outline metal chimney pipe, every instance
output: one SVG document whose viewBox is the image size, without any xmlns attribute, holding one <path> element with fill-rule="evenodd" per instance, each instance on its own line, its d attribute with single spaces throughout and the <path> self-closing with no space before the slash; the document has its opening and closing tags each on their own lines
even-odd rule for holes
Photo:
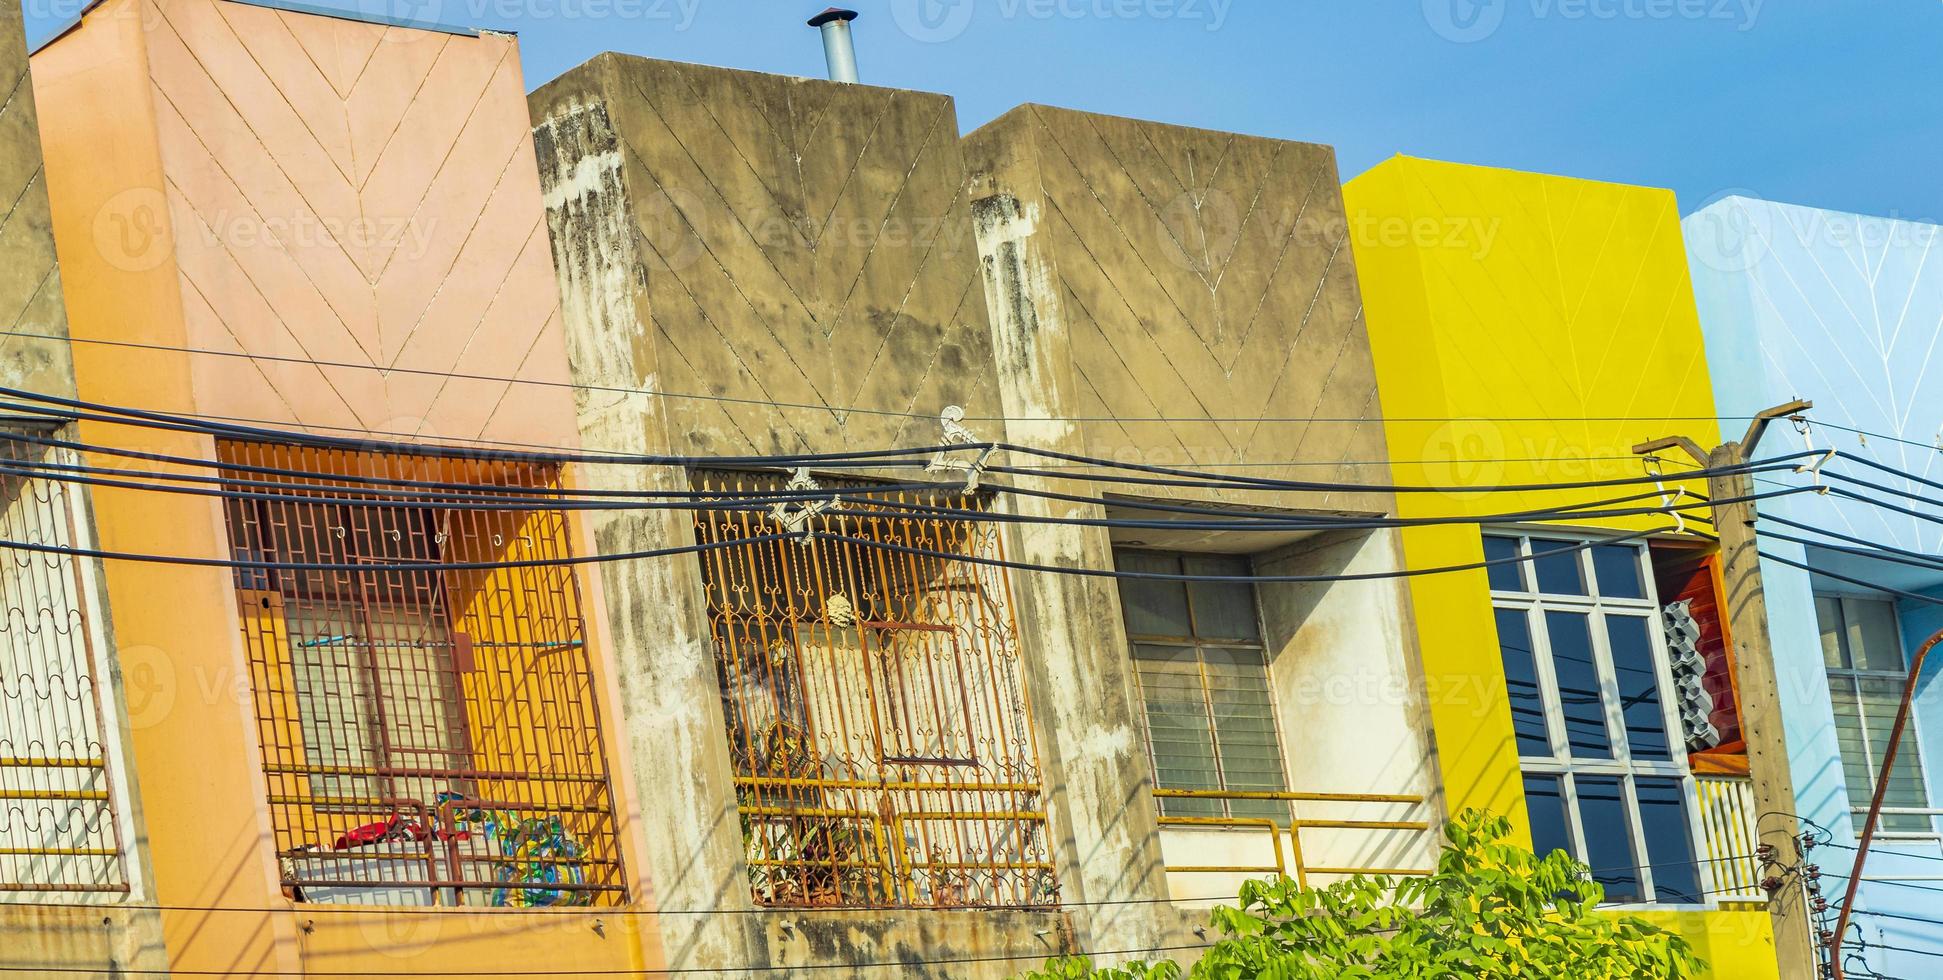
<svg viewBox="0 0 1943 980">
<path fill-rule="evenodd" d="M 859 81 L 854 44 L 849 23 L 859 16 L 856 11 L 832 7 L 810 19 L 807 25 L 821 29 L 830 79 L 837 82 L 855 84 Z"/>
</svg>

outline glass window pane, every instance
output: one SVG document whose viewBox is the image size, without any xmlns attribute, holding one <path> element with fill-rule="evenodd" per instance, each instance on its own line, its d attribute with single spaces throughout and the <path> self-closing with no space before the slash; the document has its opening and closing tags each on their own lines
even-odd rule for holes
<svg viewBox="0 0 1943 980">
<path fill-rule="evenodd" d="M 1698 866 L 1695 859 L 1683 785 L 1680 780 L 1639 778 L 1635 783 L 1642 833 L 1645 838 L 1654 884 L 1656 903 L 1699 904 L 1705 901 Z"/>
<path fill-rule="evenodd" d="M 1607 901 L 1617 903 L 1644 901 L 1644 897 L 1627 818 L 1627 807 L 1618 776 L 1575 776 L 1580 817 L 1593 878 L 1605 886 Z"/>
<path fill-rule="evenodd" d="M 1194 635 L 1203 638 L 1236 639 L 1260 639 L 1254 586 L 1250 583 L 1222 583 L 1194 582 L 1187 585 L 1191 601 Z M 1185 572 L 1191 575 L 1220 576 L 1246 576 L 1252 574 L 1250 563 L 1244 558 L 1225 556 L 1188 556 L 1183 561 Z"/>
<path fill-rule="evenodd" d="M 1498 591 L 1525 592 L 1523 562 L 1491 566 L 1488 570 L 1490 588 Z M 1483 540 L 1486 561 L 1509 560 L 1519 556 L 1519 539 L 1486 535 Z"/>
<path fill-rule="evenodd" d="M 1901 700 L 1902 686 L 1900 682 L 1883 679 L 1863 679 L 1858 682 L 1862 716 L 1874 761 L 1868 774 L 1869 791 L 1851 799 L 1851 806 L 1868 806 Z M 1884 808 L 1926 808 L 1929 804 L 1919 748 L 1912 723 L 1899 741 L 1884 801 Z M 1891 832 L 1932 833 L 1932 818 L 1923 814 L 1884 814 L 1882 828 Z"/>
<path fill-rule="evenodd" d="M 1203 648 L 1202 653 L 1215 729 L 1215 735 L 1225 790 L 1238 791 L 1284 791 L 1287 787 L 1265 656 L 1261 650 Z M 1237 801 L 1229 804 L 1232 815 L 1243 817 L 1269 817 L 1286 821 L 1289 815 L 1288 803 L 1276 801 Z"/>
<path fill-rule="evenodd" d="M 1518 751 L 1521 756 L 1549 757 L 1553 755 L 1544 701 L 1535 663 L 1535 655 L 1530 632 L 1528 614 L 1522 610 L 1500 609 L 1495 611 L 1502 658 Z"/>
<path fill-rule="evenodd" d="M 1186 637 L 1190 635 L 1186 588 L 1179 582 L 1123 578 L 1118 580 L 1126 626 L 1129 634 L 1147 636 Z M 1137 552 L 1119 551 L 1114 554 L 1117 570 L 1150 573 L 1177 574 L 1181 572 L 1179 559 L 1171 556 Z"/>
<path fill-rule="evenodd" d="M 1135 658 L 1146 715 L 1150 748 L 1154 759 L 1156 787 L 1207 790 L 1220 789 L 1213 742 L 1198 658 L 1193 648 L 1136 645 Z M 1166 815 L 1212 816 L 1221 813 L 1220 801 L 1186 800 L 1163 800 L 1161 810 Z"/>
<path fill-rule="evenodd" d="M 1830 677 L 1832 708 L 1848 798 L 1852 807 L 1865 807 L 1872 798 L 1876 771 L 1868 749 L 1862 718 L 1859 694 L 1854 679 L 1842 677 Z M 1859 813 L 1856 817 L 1856 829 L 1861 830 L 1862 818 Z"/>
<path fill-rule="evenodd" d="M 1851 666 L 1847 650 L 1843 642 L 1844 629 L 1841 616 L 1841 602 L 1837 599 L 1825 596 L 1817 596 L 1815 600 L 1822 649 L 1826 666 L 1833 668 L 1845 668 Z"/>
<path fill-rule="evenodd" d="M 1577 542 L 1532 539 L 1530 545 L 1534 559 L 1532 563 L 1540 592 L 1563 595 L 1586 595 Z"/>
<path fill-rule="evenodd" d="M 1612 752 L 1598 670 L 1594 658 L 1588 615 L 1579 613 L 1547 611 L 1545 620 L 1570 753 L 1577 758 L 1612 758 Z"/>
<path fill-rule="evenodd" d="M 1570 841 L 1569 823 L 1559 777 L 1527 774 L 1523 779 L 1527 812 L 1533 840 L 1533 851 L 1542 858 L 1555 850 L 1563 850 L 1570 854 L 1574 853 Z"/>
<path fill-rule="evenodd" d="M 1641 548 L 1633 545 L 1606 545 L 1593 548 L 1591 552 L 1601 597 L 1627 599 L 1645 599 L 1646 595 L 1641 568 Z"/>
<path fill-rule="evenodd" d="M 1606 619 L 1613 665 L 1622 706 L 1629 749 L 1634 758 L 1668 760 L 1672 758 L 1671 745 L 1666 728 L 1657 668 L 1649 632 L 1649 621 L 1643 617 L 1608 615 Z"/>
<path fill-rule="evenodd" d="M 1906 669 L 1896 622 L 1894 605 L 1887 601 L 1863 599 L 1842 599 L 1847 644 L 1856 669 L 1882 671 L 1902 672 Z"/>
</svg>

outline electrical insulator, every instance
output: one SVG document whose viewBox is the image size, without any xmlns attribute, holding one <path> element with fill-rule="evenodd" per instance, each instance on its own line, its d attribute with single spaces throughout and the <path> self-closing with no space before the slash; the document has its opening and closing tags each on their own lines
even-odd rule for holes
<svg viewBox="0 0 1943 980">
<path fill-rule="evenodd" d="M 1780 890 L 1783 886 L 1783 880 L 1777 876 L 1770 876 L 1763 879 L 1760 883 L 1761 888 L 1771 895 Z"/>
<path fill-rule="evenodd" d="M 1764 864 L 1770 864 L 1774 863 L 1776 851 L 1773 845 L 1764 843 L 1757 846 L 1756 855 L 1759 860 Z"/>
</svg>

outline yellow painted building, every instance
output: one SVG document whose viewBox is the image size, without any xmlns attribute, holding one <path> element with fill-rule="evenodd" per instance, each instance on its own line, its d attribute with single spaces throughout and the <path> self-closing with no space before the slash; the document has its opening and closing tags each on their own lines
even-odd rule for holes
<svg viewBox="0 0 1943 980">
<path fill-rule="evenodd" d="M 1517 485 L 1639 478 L 1646 469 L 1629 447 L 1660 436 L 1683 435 L 1709 447 L 1721 440 L 1674 196 L 1670 191 L 1398 157 L 1347 183 L 1346 201 L 1397 482 L 1450 489 L 1399 496 L 1401 517 L 1504 515 L 1654 492 L 1653 484 L 1560 491 L 1493 491 Z M 1602 671 L 1605 692 L 1628 682 L 1636 625 L 1640 657 L 1660 643 L 1652 626 L 1677 577 L 1707 560 L 1692 534 L 1659 533 L 1606 548 L 1548 554 L 1552 584 L 1539 578 L 1542 563 L 1419 577 L 1411 583 L 1436 740 L 1451 812 L 1476 807 L 1508 815 L 1527 840 L 1568 845 L 1603 873 L 1625 843 L 1597 830 L 1624 813 L 1647 857 L 1609 891 L 1643 893 L 1629 909 L 1686 934 L 1721 977 L 1775 976 L 1772 932 L 1748 863 L 1714 831 L 1752 816 L 1733 808 L 1744 786 L 1731 757 L 1687 749 L 1676 710 L 1664 710 L 1665 734 L 1628 712 L 1589 722 L 1555 701 Z M 1501 529 L 1459 525 L 1408 529 L 1402 540 L 1412 569 L 1469 564 L 1508 554 L 1533 554 L 1609 536 L 1676 530 L 1663 515 L 1605 516 L 1535 528 L 1507 517 Z M 1651 827 L 1683 824 L 1691 831 L 1684 842 Z M 1652 499 L 1615 503 L 1604 511 L 1652 504 Z M 1528 809 L 1527 785 L 1542 799 Z"/>
</svg>

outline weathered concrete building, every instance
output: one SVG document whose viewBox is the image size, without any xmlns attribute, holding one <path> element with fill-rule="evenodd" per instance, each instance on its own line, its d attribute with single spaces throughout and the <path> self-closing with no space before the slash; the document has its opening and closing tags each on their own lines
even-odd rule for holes
<svg viewBox="0 0 1943 980">
<path fill-rule="evenodd" d="M 622 706 L 669 966 L 693 969 L 877 964 L 917 976 L 1007 976 L 1053 953 L 1192 947 L 1190 907 L 1252 871 L 1427 867 L 1439 805 L 1405 591 L 1396 582 L 1263 584 L 1218 579 L 1396 569 L 1402 560 L 1391 531 L 1213 530 L 1168 519 L 1168 501 L 1215 501 L 1293 515 L 1388 515 L 1388 494 L 1168 488 L 1021 452 L 998 456 L 969 492 L 970 453 L 923 474 L 928 455 L 879 457 L 860 469 L 817 457 L 987 438 L 1076 454 L 1376 485 L 1388 484 L 1381 415 L 1330 150 L 1026 107 L 961 141 L 948 97 L 651 61 L 608 53 L 540 88 L 531 98 L 583 441 L 611 452 L 701 457 L 680 468 L 597 467 L 599 488 L 665 494 L 767 493 L 758 504 L 601 514 L 594 537 L 610 554 L 702 546 L 703 556 L 644 564 L 607 590 L 604 614 L 621 653 Z M 995 566 L 1003 558 L 1031 565 L 1144 572 L 1127 583 Z"/>
<path fill-rule="evenodd" d="M 6 618 L 6 638 L 0 646 L 0 937 L 0 970 L 17 973 L 153 971 L 165 965 L 141 803 L 128 752 L 130 719 L 116 663 L 100 562 L 61 554 L 10 550 L 0 557 L 0 598 Z M 20 8 L 9 3 L 0 13 L 0 164 L 0 327 L 0 387 L 68 397 L 76 392 L 61 271 L 57 261 L 37 119 L 36 90 L 29 73 Z M 51 424 L 6 395 L 0 421 L 0 454 L 9 470 L 0 482 L 0 539 L 56 547 L 90 547 L 96 538 L 88 488 L 63 483 L 38 466 L 73 463 L 75 426 Z M 137 712 L 147 705 L 138 691 Z"/>
</svg>

